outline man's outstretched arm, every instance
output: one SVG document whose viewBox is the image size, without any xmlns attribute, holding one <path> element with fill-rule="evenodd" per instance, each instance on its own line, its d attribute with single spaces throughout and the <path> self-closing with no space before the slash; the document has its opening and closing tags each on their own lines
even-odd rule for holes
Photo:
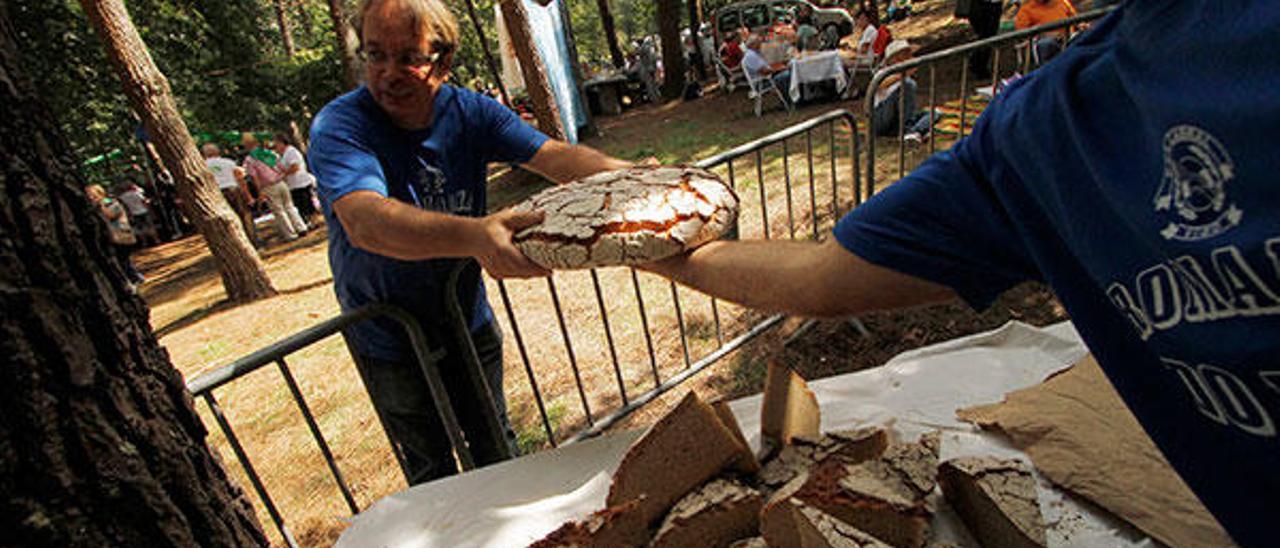
<svg viewBox="0 0 1280 548">
<path fill-rule="evenodd" d="M 808 316 L 835 317 L 854 315 L 874 310 L 908 307 L 945 301 L 957 297 L 949 288 L 866 262 L 831 239 L 823 243 L 768 241 L 713 242 L 690 253 L 641 267 L 719 298 L 757 309 Z"/>
</svg>

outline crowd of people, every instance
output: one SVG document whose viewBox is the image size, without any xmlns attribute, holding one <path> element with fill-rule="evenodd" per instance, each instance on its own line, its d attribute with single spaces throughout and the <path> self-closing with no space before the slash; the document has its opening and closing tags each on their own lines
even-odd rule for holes
<svg viewBox="0 0 1280 548">
<path fill-rule="evenodd" d="M 287 132 L 277 132 L 270 141 L 263 143 L 253 133 L 244 133 L 239 147 L 242 157 L 239 162 L 223 155 L 223 149 L 216 143 L 206 143 L 200 147 L 206 163 L 225 199 L 235 213 L 252 243 L 258 247 L 264 245 L 255 228 L 255 211 L 264 206 L 270 211 L 277 234 L 285 242 L 293 241 L 306 234 L 317 220 L 318 212 L 315 190 L 316 181 L 309 171 L 304 157 Z"/>
</svg>

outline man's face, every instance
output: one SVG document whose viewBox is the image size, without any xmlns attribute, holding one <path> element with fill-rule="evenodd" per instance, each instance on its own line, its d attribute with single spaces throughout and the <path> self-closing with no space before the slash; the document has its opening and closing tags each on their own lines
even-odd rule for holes
<svg viewBox="0 0 1280 548">
<path fill-rule="evenodd" d="M 446 79 L 447 73 L 440 58 L 434 62 L 421 62 L 434 56 L 429 40 L 419 36 L 418 30 L 402 12 L 398 2 L 393 0 L 373 5 L 365 16 L 362 32 L 364 53 L 366 57 L 366 81 L 373 98 L 395 123 L 403 127 L 423 127 L 427 124 L 435 94 Z"/>
</svg>

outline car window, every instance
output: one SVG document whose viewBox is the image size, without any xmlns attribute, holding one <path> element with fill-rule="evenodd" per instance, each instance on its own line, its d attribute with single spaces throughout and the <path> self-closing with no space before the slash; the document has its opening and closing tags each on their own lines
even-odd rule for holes
<svg viewBox="0 0 1280 548">
<path fill-rule="evenodd" d="M 717 19 L 718 30 L 722 35 L 734 32 L 741 26 L 740 21 L 740 15 L 738 11 L 734 10 L 728 10 L 721 13 Z"/>
<path fill-rule="evenodd" d="M 762 4 L 747 7 L 742 10 L 743 25 L 753 29 L 760 27 L 767 26 L 772 22 L 769 16 L 767 5 Z"/>
</svg>

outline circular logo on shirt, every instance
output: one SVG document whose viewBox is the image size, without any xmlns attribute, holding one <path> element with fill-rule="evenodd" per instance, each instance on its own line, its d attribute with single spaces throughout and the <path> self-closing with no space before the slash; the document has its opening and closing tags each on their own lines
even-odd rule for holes
<svg viewBox="0 0 1280 548">
<path fill-rule="evenodd" d="M 1185 124 L 1172 127 L 1165 133 L 1162 144 L 1164 163 L 1163 177 L 1154 201 L 1155 210 L 1169 218 L 1169 222 L 1159 233 L 1168 240 L 1196 241 L 1214 237 L 1240 224 L 1243 212 L 1227 199 L 1226 183 L 1234 178 L 1234 165 L 1227 151 L 1220 141 L 1204 130 L 1194 126 Z"/>
</svg>

